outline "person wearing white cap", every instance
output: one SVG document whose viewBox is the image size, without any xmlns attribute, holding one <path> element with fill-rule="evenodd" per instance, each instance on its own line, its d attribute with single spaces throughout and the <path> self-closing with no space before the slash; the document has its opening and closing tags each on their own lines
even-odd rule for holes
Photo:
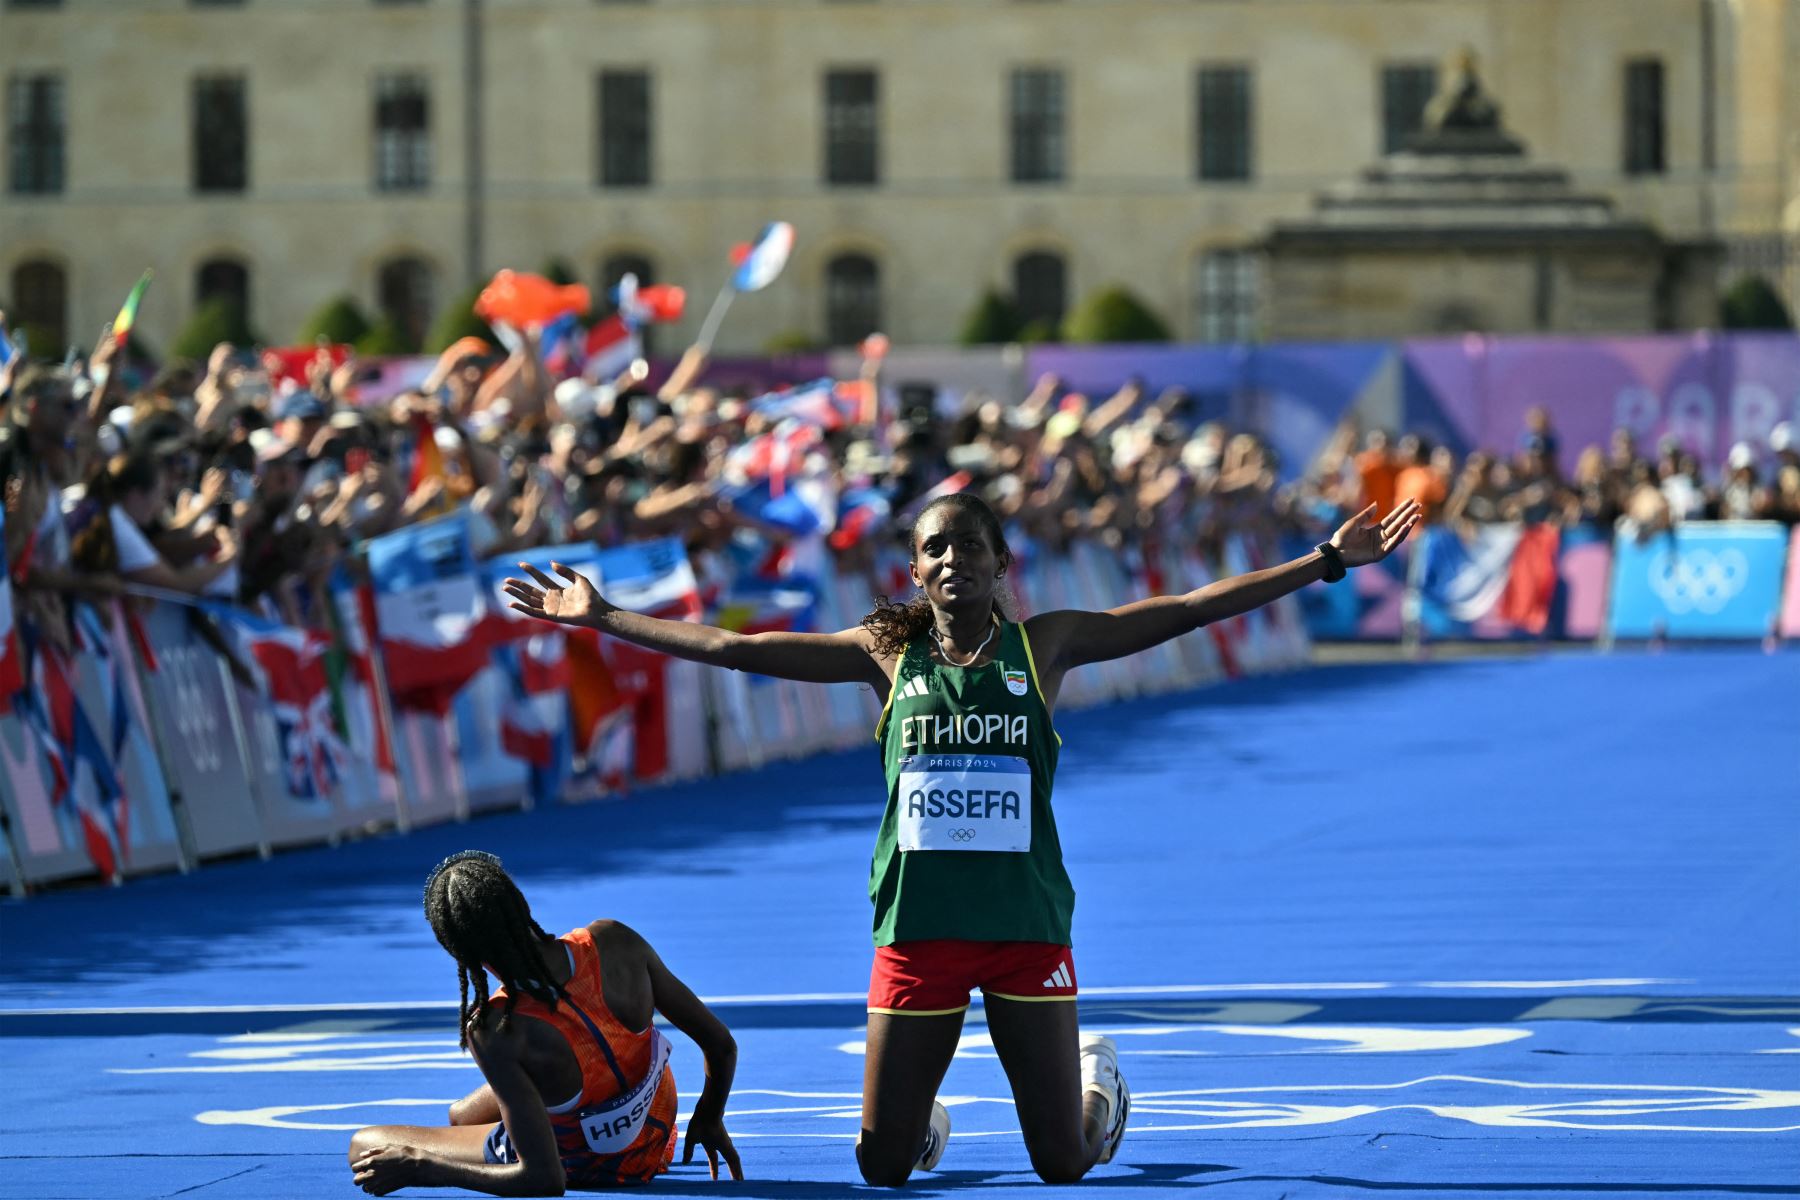
<svg viewBox="0 0 1800 1200">
<path fill-rule="evenodd" d="M 1719 496 L 1718 515 L 1721 520 L 1739 520 L 1760 519 L 1767 514 L 1770 499 L 1766 490 L 1760 485 L 1757 474 L 1755 449 L 1748 442 L 1740 441 L 1731 447 L 1727 457 L 1727 468 Z"/>
<path fill-rule="evenodd" d="M 1793 422 L 1783 421 L 1773 426 L 1768 436 L 1768 447 L 1775 457 L 1775 468 L 1778 473 L 1783 467 L 1792 466 L 1800 469 L 1800 447 L 1795 444 Z"/>
</svg>

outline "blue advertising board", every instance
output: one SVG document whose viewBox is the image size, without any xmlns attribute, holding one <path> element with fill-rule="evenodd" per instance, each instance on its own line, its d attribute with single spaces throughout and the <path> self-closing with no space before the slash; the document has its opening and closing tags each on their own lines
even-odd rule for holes
<svg viewBox="0 0 1800 1200">
<path fill-rule="evenodd" d="M 1779 612 L 1788 539 L 1785 528 L 1777 522 L 1713 522 L 1685 525 L 1642 541 L 1622 535 L 1615 542 L 1608 625 L 1614 637 L 1760 638 L 1769 632 Z"/>
</svg>

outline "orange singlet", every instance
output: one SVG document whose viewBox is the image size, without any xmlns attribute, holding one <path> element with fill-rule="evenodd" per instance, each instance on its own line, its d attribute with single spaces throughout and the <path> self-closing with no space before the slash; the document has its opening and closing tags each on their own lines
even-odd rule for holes
<svg viewBox="0 0 1800 1200">
<path fill-rule="evenodd" d="M 513 1015 L 531 1017 L 550 1025 L 562 1035 L 579 1063 L 583 1082 L 580 1094 L 548 1109 L 569 1186 L 585 1188 L 646 1182 L 667 1169 L 674 1155 L 677 1094 L 666 1038 L 652 1024 L 640 1032 L 629 1030 L 614 1017 L 604 1000 L 598 950 L 588 929 L 581 927 L 559 938 L 569 956 L 573 973 L 554 1009 L 525 994 L 517 999 Z M 518 1161 L 502 1124 L 489 1138 L 487 1159 L 497 1162 Z M 501 988 L 490 999 L 490 1003 L 503 1003 L 507 993 Z"/>
</svg>

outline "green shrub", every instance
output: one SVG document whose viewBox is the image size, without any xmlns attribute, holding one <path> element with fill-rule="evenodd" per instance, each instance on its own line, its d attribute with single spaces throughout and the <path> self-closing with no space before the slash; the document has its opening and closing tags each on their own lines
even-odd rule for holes
<svg viewBox="0 0 1800 1200">
<path fill-rule="evenodd" d="M 322 339 L 331 344 L 353 344 L 370 331 L 370 323 L 353 298 L 346 295 L 334 298 L 312 314 L 300 330 L 295 345 L 313 345 Z"/>
<path fill-rule="evenodd" d="M 1062 326 L 1063 341 L 1071 343 L 1100 344 L 1143 342 L 1168 342 L 1171 336 L 1168 326 L 1125 287 L 1115 285 L 1091 294 L 1067 316 Z"/>
<path fill-rule="evenodd" d="M 1017 308 L 1010 299 L 993 289 L 985 291 L 965 320 L 959 340 L 961 344 L 971 346 L 1009 343 L 1018 339 L 1023 322 Z"/>
</svg>

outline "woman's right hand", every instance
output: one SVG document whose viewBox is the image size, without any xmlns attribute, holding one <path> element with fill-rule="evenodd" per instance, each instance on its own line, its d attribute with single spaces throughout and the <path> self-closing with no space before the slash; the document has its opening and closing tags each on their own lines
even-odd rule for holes
<svg viewBox="0 0 1800 1200">
<path fill-rule="evenodd" d="M 568 566 L 552 562 L 552 570 L 569 582 L 559 583 L 528 563 L 518 565 L 534 579 L 535 584 L 514 578 L 505 579 L 503 587 L 511 598 L 510 607 L 532 617 L 572 625 L 594 625 L 599 617 L 615 607 L 604 600 L 590 581 Z"/>
</svg>

